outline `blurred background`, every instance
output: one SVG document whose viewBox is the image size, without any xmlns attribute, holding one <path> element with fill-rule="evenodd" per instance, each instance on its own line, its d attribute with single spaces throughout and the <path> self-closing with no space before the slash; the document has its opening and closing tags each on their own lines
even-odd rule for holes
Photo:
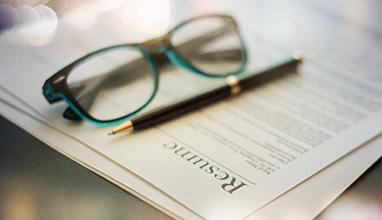
<svg viewBox="0 0 382 220">
<path fill-rule="evenodd" d="M 93 27 L 96 22 L 103 17 L 113 21 L 115 25 L 122 29 L 132 30 L 141 37 L 147 37 L 160 34 L 168 29 L 171 21 L 171 13 L 170 0 L 81 0 L 77 1 L 71 0 L 4 0 L 0 2 L 0 35 L 11 34 L 21 42 L 31 45 L 39 46 L 47 44 L 54 36 L 60 25 L 69 27 L 79 31 L 88 29 Z"/>
</svg>

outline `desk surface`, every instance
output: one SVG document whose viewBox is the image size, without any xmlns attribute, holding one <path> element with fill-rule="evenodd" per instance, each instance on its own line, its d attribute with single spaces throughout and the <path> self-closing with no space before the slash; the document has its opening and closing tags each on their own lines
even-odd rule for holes
<svg viewBox="0 0 382 220">
<path fill-rule="evenodd" d="M 368 219 L 372 220 L 373 219 L 377 220 L 382 218 L 382 158 L 381 158 L 371 167 L 340 196 L 317 217 L 317 220 L 340 219 L 355 219 L 359 220 Z"/>
<path fill-rule="evenodd" d="M 0 145 L 0 219 L 8 220 L 61 219 L 90 219 L 94 220 L 101 219 L 170 219 L 169 217 L 139 199 L 117 187 L 95 174 L 59 153 L 2 117 L 0 117 L 0 130 L 1 134 Z"/>
<path fill-rule="evenodd" d="M 171 219 L 169 217 L 127 192 L 120 189 L 99 176 L 84 168 L 62 155 L 5 119 L 0 116 L 0 131 L 2 135 L 0 139 L 0 219 L 16 219 L 20 220 L 27 219 L 147 219 Z M 372 168 L 357 181 L 325 211 L 317 219 L 332 219 L 339 216 L 347 217 L 350 207 L 352 212 L 364 217 L 375 213 L 377 209 L 382 210 L 382 160 L 378 161 Z"/>
</svg>

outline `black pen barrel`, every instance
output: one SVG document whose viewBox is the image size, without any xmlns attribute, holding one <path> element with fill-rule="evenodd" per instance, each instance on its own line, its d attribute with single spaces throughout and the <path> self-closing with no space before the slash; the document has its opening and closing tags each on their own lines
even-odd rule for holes
<svg viewBox="0 0 382 220">
<path fill-rule="evenodd" d="M 233 89 L 241 88 L 239 90 L 244 91 L 259 85 L 281 77 L 290 73 L 295 72 L 297 65 L 301 62 L 302 58 L 295 56 L 283 61 L 248 76 L 243 77 L 237 80 L 237 84 L 228 84 L 201 94 L 173 104 L 168 105 L 144 114 L 131 121 L 135 131 L 136 130 L 141 130 L 168 121 L 177 117 L 196 110 L 197 109 L 227 98 L 237 93 Z"/>
<path fill-rule="evenodd" d="M 227 85 L 212 90 L 202 94 L 194 96 L 185 100 L 161 108 L 145 114 L 140 116 L 136 119 L 132 121 L 135 130 L 139 130 L 143 129 L 168 121 L 177 117 L 196 110 L 197 109 L 211 104 L 218 101 L 228 98 L 231 94 L 231 88 Z"/>
<path fill-rule="evenodd" d="M 278 79 L 282 78 L 282 77 L 295 72 L 298 65 L 301 61 L 301 59 L 296 57 L 292 57 L 282 62 L 277 63 L 265 69 L 261 70 L 256 74 L 241 78 L 239 81 L 240 86 L 243 91 L 246 90 L 250 89 L 256 86 Z"/>
</svg>

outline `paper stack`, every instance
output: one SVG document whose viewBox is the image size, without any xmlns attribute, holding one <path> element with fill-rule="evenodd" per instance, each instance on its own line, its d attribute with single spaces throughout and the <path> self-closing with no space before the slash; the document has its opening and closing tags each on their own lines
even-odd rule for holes
<svg viewBox="0 0 382 220">
<path fill-rule="evenodd" d="M 308 36 L 314 41 L 317 33 L 329 34 L 338 26 L 327 24 L 326 17 L 320 15 L 314 16 L 299 7 L 281 2 L 264 5 L 247 2 L 259 7 L 275 6 L 275 11 L 284 12 L 279 17 L 289 17 L 289 22 L 274 20 L 275 30 L 269 23 L 264 26 L 266 15 L 252 24 L 251 11 L 234 7 L 227 2 L 216 9 L 228 11 L 237 16 L 249 47 L 251 63 L 246 71 L 249 72 L 265 66 L 283 57 L 294 48 L 301 48 L 306 56 L 306 60 L 298 74 L 261 87 L 234 99 L 220 103 L 140 133 L 115 138 L 106 136 L 110 128 L 96 128 L 84 123 L 69 123 L 61 116 L 65 103 L 50 106 L 41 94 L 42 83 L 50 76 L 74 60 L 94 50 L 107 45 L 125 42 L 130 34 L 110 25 L 116 18 L 110 15 L 85 31 L 74 31 L 72 27 L 59 24 L 56 35 L 49 44 L 39 47 L 24 45 L 14 41 L 15 34 L 1 35 L 0 50 L 0 64 L 2 73 L 0 77 L 0 113 L 55 149 L 175 218 L 184 219 L 309 219 L 315 216 L 382 155 L 380 134 L 382 129 L 382 90 L 380 77 L 376 71 L 371 69 L 372 61 L 367 65 L 355 62 L 355 58 L 341 52 L 322 55 L 321 49 L 327 45 L 324 38 L 318 45 L 309 40 L 296 38 L 298 32 L 306 31 L 304 38 Z M 180 92 L 191 85 L 207 85 L 189 74 L 176 69 L 171 72 L 185 76 L 169 83 L 171 89 L 166 93 Z M 296 30 L 293 26 L 301 20 L 302 16 L 317 25 Z M 185 17 L 204 12 L 204 8 L 180 15 Z M 280 37 L 280 29 L 283 25 L 292 31 Z M 369 50 L 379 56 L 381 52 L 369 46 Z M 112 36 L 104 33 L 117 33 Z M 170 98 L 163 94 L 162 99 Z"/>
</svg>

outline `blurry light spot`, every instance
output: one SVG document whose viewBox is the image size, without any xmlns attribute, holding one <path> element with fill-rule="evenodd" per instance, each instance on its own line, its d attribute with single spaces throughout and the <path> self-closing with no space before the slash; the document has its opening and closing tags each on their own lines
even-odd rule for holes
<svg viewBox="0 0 382 220">
<path fill-rule="evenodd" d="M 44 33 L 45 34 L 49 34 L 53 33 L 56 29 L 58 24 L 58 19 L 56 13 L 50 8 L 44 5 L 40 5 L 35 8 L 37 10 L 41 17 L 39 27 L 40 25 L 40 31 Z"/>
<path fill-rule="evenodd" d="M 382 219 L 382 204 L 377 201 L 370 200 L 366 200 L 359 198 L 354 197 L 348 200 L 343 200 L 337 205 L 333 208 L 328 209 L 321 218 L 324 220 L 339 219 L 366 220 L 378 220 Z"/>
<path fill-rule="evenodd" d="M 16 23 L 18 18 L 16 10 L 11 6 L 6 4 L 1 4 L 0 7 L 0 32 L 2 31 L 11 29 Z"/>
<path fill-rule="evenodd" d="M 34 7 L 23 5 L 16 8 L 17 13 L 19 17 L 19 25 L 15 29 L 14 35 L 14 39 L 20 43 L 24 43 L 35 46 L 41 46 L 46 44 L 50 42 L 57 27 L 57 16 L 55 12 L 50 8 L 46 6 L 41 5 Z"/>
<path fill-rule="evenodd" d="M 35 32 L 34 28 L 37 26 L 32 25 L 39 21 L 40 17 L 39 13 L 33 8 L 31 6 L 25 5 L 21 5 L 16 8 L 17 14 L 19 15 L 18 26 L 20 27 L 19 30 L 20 30 L 24 33 L 30 33 Z"/>
<path fill-rule="evenodd" d="M 142 38 L 148 38 L 157 36 L 163 34 L 168 30 L 170 23 L 171 13 L 171 9 L 169 0 L 135 0 L 133 1 L 128 1 L 123 7 L 120 12 L 121 16 L 120 18 L 128 30 L 136 34 Z"/>
<path fill-rule="evenodd" d="M 98 10 L 111 10 L 116 9 L 122 6 L 126 1 L 127 0 L 95 0 L 97 7 Z"/>
<path fill-rule="evenodd" d="M 10 219 L 25 220 L 33 220 L 37 219 L 37 212 L 38 210 L 36 206 L 37 202 L 36 192 L 26 186 L 19 186 L 15 185 L 17 186 L 9 187 L 5 193 L 4 197 L 2 198 L 3 202 L 1 209 L 0 218 L 3 219 L 7 219 L 12 220 Z"/>
<path fill-rule="evenodd" d="M 97 19 L 97 10 L 96 5 L 92 2 L 85 2 L 80 6 L 76 7 L 72 9 L 65 14 L 64 14 L 62 18 L 64 22 L 77 29 L 84 30 L 89 28 L 94 25 Z"/>
</svg>

